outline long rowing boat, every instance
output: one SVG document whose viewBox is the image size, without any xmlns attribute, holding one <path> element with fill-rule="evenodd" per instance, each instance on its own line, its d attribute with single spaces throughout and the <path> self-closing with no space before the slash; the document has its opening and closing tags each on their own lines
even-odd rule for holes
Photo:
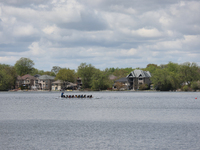
<svg viewBox="0 0 200 150">
<path fill-rule="evenodd" d="M 61 95 L 61 98 L 92 98 L 92 95 L 86 95 L 88 96 L 84 95 Z"/>
</svg>

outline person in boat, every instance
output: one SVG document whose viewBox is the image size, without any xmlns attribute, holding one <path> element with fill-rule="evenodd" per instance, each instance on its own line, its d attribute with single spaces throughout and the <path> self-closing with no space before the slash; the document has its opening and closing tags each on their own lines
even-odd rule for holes
<svg viewBox="0 0 200 150">
<path fill-rule="evenodd" d="M 62 92 L 61 95 L 61 97 L 64 97 L 64 92 Z"/>
</svg>

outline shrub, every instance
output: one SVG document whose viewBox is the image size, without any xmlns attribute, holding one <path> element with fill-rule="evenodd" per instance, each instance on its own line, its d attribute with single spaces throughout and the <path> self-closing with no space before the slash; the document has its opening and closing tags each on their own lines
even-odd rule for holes
<svg viewBox="0 0 200 150">
<path fill-rule="evenodd" d="M 188 85 L 184 85 L 182 89 L 184 90 L 182 91 L 188 91 L 189 89 Z"/>
<path fill-rule="evenodd" d="M 140 85 L 139 86 L 139 90 L 147 90 L 148 89 L 148 85 L 146 84 L 142 84 Z"/>
<path fill-rule="evenodd" d="M 195 91 L 200 89 L 200 81 L 195 81 L 197 82 L 193 82 L 191 85 L 191 88 Z"/>
</svg>

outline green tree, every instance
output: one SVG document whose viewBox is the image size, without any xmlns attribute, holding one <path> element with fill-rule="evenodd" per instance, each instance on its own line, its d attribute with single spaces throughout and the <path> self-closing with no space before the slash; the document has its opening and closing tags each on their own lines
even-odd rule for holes
<svg viewBox="0 0 200 150">
<path fill-rule="evenodd" d="M 44 71 L 42 75 L 44 75 L 55 76 L 57 75 L 53 72 L 49 71 L 45 71 L 45 73 Z"/>
<path fill-rule="evenodd" d="M 109 83 L 112 81 L 109 81 L 108 76 L 108 74 L 105 74 L 107 73 L 98 69 L 96 69 L 92 77 L 92 79 L 91 86 L 92 90 L 104 90 L 110 87 L 111 87 Z"/>
<path fill-rule="evenodd" d="M 187 83 L 187 84 L 190 88 L 191 83 L 194 81 L 198 81 L 200 78 L 199 68 L 196 63 L 191 63 L 187 62 L 183 64 L 180 66 L 180 74 L 183 81 L 183 82 Z"/>
<path fill-rule="evenodd" d="M 74 82 L 76 77 L 76 75 L 75 71 L 68 68 L 62 68 L 62 70 L 61 68 L 57 74 L 56 73 L 56 78 L 54 79 L 59 80 L 57 79 L 64 81 L 65 82 L 69 81 L 67 82 Z"/>
<path fill-rule="evenodd" d="M 0 64 L 0 88 L 1 92 L 3 90 L 13 89 L 14 88 L 17 76 L 16 72 L 14 67 L 8 65 L 2 64 Z"/>
<path fill-rule="evenodd" d="M 171 90 L 172 87 L 169 79 L 169 74 L 167 70 L 165 69 L 156 69 L 156 70 L 153 75 L 152 74 L 151 80 L 154 85 L 154 88 L 162 91 L 166 91 Z"/>
<path fill-rule="evenodd" d="M 51 72 L 54 72 L 54 74 L 57 74 L 61 68 L 62 67 L 57 66 L 53 66 L 51 70 Z"/>
<path fill-rule="evenodd" d="M 86 63 L 81 63 L 78 67 L 77 74 L 80 78 L 81 76 L 82 83 L 82 87 L 85 88 L 91 88 L 92 77 L 96 70 L 96 68 L 90 64 L 87 65 Z"/>
<path fill-rule="evenodd" d="M 33 72 L 34 68 L 33 69 L 34 63 L 31 59 L 22 57 L 22 58 L 19 59 L 15 64 L 15 66 L 14 66 L 18 75 L 22 76 L 26 74 L 31 74 Z"/>
<path fill-rule="evenodd" d="M 155 64 L 148 64 L 146 68 L 143 70 L 148 71 L 152 74 L 150 75 L 153 75 L 156 70 L 157 69 L 161 68 Z"/>
<path fill-rule="evenodd" d="M 200 90 L 200 81 L 194 81 L 193 83 L 192 81 L 191 87 L 194 91 L 199 90 Z"/>
<path fill-rule="evenodd" d="M 33 68 L 31 75 L 33 76 L 37 74 L 42 75 L 44 75 L 44 71 L 43 70 L 39 70 L 35 68 Z"/>
<path fill-rule="evenodd" d="M 124 69 L 123 68 L 119 69 L 116 69 L 113 73 L 113 75 L 117 76 L 118 79 L 124 77 L 125 77 L 132 71 L 134 70 L 129 71 L 131 70 L 128 69 Z"/>
</svg>

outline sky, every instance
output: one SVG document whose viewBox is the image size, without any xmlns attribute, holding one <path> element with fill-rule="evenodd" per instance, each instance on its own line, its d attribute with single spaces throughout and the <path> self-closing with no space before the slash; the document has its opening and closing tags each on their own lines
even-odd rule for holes
<svg viewBox="0 0 200 150">
<path fill-rule="evenodd" d="M 0 0 L 0 64 L 6 64 L 13 65 L 22 57 L 30 58 L 35 63 L 34 67 L 40 70 L 50 71 L 54 65 L 64 68 L 77 69 L 81 63 L 91 64 L 95 67 L 102 70 L 106 68 L 116 67 L 123 68 L 129 67 L 136 68 L 144 68 L 149 64 L 155 64 L 159 65 L 171 62 L 181 64 L 185 62 L 196 62 L 200 67 L 200 0 L 108 0 Z"/>
</svg>

